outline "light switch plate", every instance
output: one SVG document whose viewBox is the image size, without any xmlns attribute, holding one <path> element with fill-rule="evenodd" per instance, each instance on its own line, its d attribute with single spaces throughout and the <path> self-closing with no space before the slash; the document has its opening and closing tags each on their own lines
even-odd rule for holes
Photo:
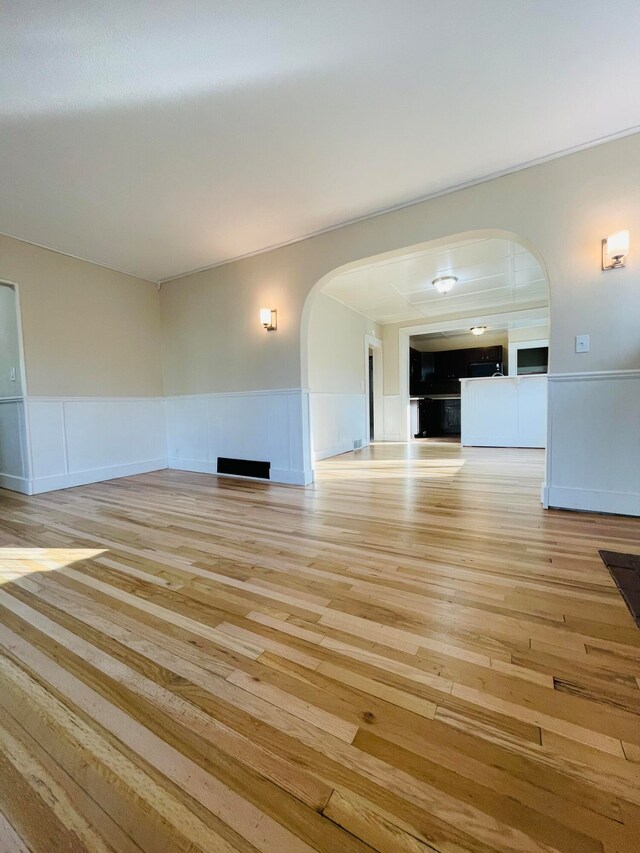
<svg viewBox="0 0 640 853">
<path fill-rule="evenodd" d="M 576 353 L 584 353 L 589 352 L 590 344 L 589 335 L 577 335 L 575 339 L 575 349 Z"/>
</svg>

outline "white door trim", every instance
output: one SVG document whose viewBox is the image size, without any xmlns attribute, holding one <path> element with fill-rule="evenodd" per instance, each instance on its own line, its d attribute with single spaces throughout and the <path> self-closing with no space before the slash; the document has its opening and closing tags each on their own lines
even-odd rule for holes
<svg viewBox="0 0 640 853">
<path fill-rule="evenodd" d="M 383 356 L 383 345 L 382 340 L 370 335 L 364 335 L 365 392 L 365 413 L 366 435 L 367 444 L 376 439 L 380 440 L 384 436 L 383 409 L 383 366 L 382 362 Z M 369 349 L 373 349 L 374 389 L 374 425 L 375 435 L 371 437 L 370 430 L 369 407 Z"/>
</svg>

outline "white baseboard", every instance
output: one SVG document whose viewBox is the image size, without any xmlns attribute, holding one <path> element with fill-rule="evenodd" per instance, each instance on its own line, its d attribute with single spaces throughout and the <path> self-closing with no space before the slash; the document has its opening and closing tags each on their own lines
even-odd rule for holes
<svg viewBox="0 0 640 853">
<path fill-rule="evenodd" d="M 0 488 L 6 489 L 28 495 L 32 494 L 32 485 L 29 479 L 12 475 L 0 473 Z"/>
<path fill-rule="evenodd" d="M 571 509 L 581 511 L 605 513 L 634 516 L 640 516 L 640 494 L 559 487 L 550 486 L 548 490 L 548 508 L 554 508 Z"/>
<path fill-rule="evenodd" d="M 330 447 L 326 447 L 319 451 L 314 452 L 313 457 L 314 461 L 319 461 L 323 459 L 354 451 L 353 442 L 346 441 Z"/>
<path fill-rule="evenodd" d="M 167 465 L 167 459 L 163 458 L 103 468 L 62 474 L 38 478 L 31 481 L 31 494 L 36 494 L 120 478 L 166 469 Z"/>
<path fill-rule="evenodd" d="M 295 485 L 302 486 L 310 484 L 313 480 L 313 472 L 310 470 L 283 469 L 271 468 L 271 481 L 283 484 Z"/>
</svg>

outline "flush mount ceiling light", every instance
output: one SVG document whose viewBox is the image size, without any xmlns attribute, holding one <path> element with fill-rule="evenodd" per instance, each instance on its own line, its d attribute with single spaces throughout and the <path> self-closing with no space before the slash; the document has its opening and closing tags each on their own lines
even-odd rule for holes
<svg viewBox="0 0 640 853">
<path fill-rule="evenodd" d="M 444 275 L 436 278 L 431 282 L 438 292 L 443 294 L 447 293 L 451 290 L 458 280 L 454 275 Z"/>
<path fill-rule="evenodd" d="M 478 336 L 483 335 L 487 328 L 486 326 L 475 326 L 470 329 L 470 330 L 472 334 Z"/>
<path fill-rule="evenodd" d="M 610 235 L 602 240 L 602 270 L 607 270 L 625 267 L 625 259 L 629 252 L 629 230 L 623 230 Z"/>
</svg>

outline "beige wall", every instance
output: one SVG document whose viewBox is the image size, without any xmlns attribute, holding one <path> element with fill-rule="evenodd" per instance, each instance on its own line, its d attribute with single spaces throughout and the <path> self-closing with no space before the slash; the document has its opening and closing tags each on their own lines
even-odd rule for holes
<svg viewBox="0 0 640 853">
<path fill-rule="evenodd" d="M 17 397 L 22 395 L 17 310 L 14 288 L 0 284 L 0 398 L 7 397 Z M 11 381 L 11 369 L 15 370 L 16 381 Z"/>
<path fill-rule="evenodd" d="M 467 232 L 507 231 L 536 254 L 546 266 L 551 285 L 551 368 L 556 372 L 640 367 L 640 342 L 636 331 L 640 312 L 640 289 L 638 285 L 640 221 L 640 135 L 635 135 L 314 237 L 296 244 L 164 284 L 161 296 L 166 345 L 165 357 L 167 390 L 172 394 L 293 387 L 306 383 L 306 354 L 300 351 L 298 329 L 306 297 L 319 280 L 337 268 L 380 253 L 386 253 Z M 600 241 L 604 235 L 625 227 L 631 231 L 631 255 L 626 269 L 603 273 L 600 269 Z M 267 336 L 259 327 L 258 312 L 261 305 L 279 308 L 280 330 Z M 574 335 L 591 334 L 591 352 L 578 355 L 574 353 Z M 311 309 L 308 305 L 303 320 L 303 339 Z M 385 382 L 385 393 L 397 393 L 397 388 Z"/>
<path fill-rule="evenodd" d="M 325 294 L 320 294 L 314 304 L 309 323 L 309 391 L 317 393 L 353 394 L 364 394 L 365 368 L 365 357 L 364 342 L 366 334 L 381 339 L 381 327 L 370 319 L 351 309 Z"/>
<path fill-rule="evenodd" d="M 309 273 L 305 271 L 304 258 L 288 249 L 269 253 L 163 284 L 160 294 L 163 330 L 165 391 L 169 395 L 192 394 L 225 391 L 267 390 L 300 387 L 299 343 L 300 337 L 299 320 L 307 290 L 299 284 Z M 259 324 L 260 307 L 275 307 L 278 312 L 278 330 L 269 333 Z M 309 288 L 318 280 L 312 271 Z"/>
<path fill-rule="evenodd" d="M 0 237 L 0 279 L 17 283 L 19 291 L 28 393 L 33 396 L 160 396 L 163 392 L 161 364 L 161 332 L 158 294 L 155 284 L 6 237 Z"/>
<path fill-rule="evenodd" d="M 513 329 L 509 331 L 509 343 L 548 339 L 550 331 L 549 324 L 546 323 L 539 326 Z"/>
</svg>

